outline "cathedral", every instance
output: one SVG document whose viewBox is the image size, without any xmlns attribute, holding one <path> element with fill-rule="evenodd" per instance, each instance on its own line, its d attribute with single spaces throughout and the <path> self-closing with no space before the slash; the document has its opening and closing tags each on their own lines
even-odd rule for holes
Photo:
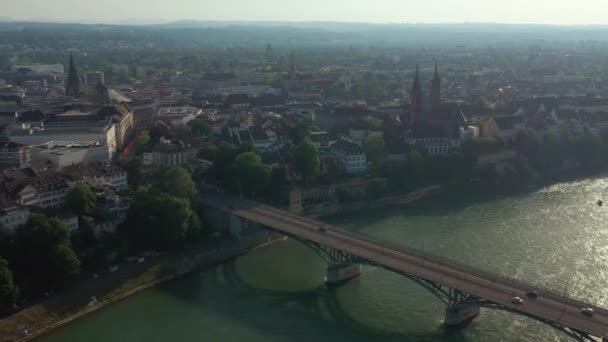
<svg viewBox="0 0 608 342">
<path fill-rule="evenodd" d="M 459 145 L 460 137 L 460 128 L 467 122 L 464 114 L 458 105 L 453 103 L 442 103 L 441 88 L 441 80 L 439 76 L 438 67 L 436 63 L 435 68 L 434 76 L 431 82 L 430 90 L 427 97 L 423 92 L 420 78 L 418 64 L 416 67 L 416 71 L 410 94 L 410 100 L 409 113 L 404 135 L 408 143 L 414 145 L 422 145 L 430 155 L 442 155 L 447 154 L 450 149 Z"/>
</svg>

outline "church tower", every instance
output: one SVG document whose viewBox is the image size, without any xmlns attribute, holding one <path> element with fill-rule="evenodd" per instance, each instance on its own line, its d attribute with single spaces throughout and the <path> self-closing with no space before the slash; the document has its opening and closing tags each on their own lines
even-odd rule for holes
<svg viewBox="0 0 608 342">
<path fill-rule="evenodd" d="M 419 77 L 419 68 L 417 63 L 416 67 L 416 71 L 415 78 L 413 82 L 412 87 L 410 94 L 411 103 L 410 104 L 410 126 L 415 122 L 416 116 L 422 113 L 422 92 L 421 85 Z"/>
<path fill-rule="evenodd" d="M 430 101 L 431 107 L 435 107 L 440 105 L 441 103 L 441 81 L 438 74 L 438 67 L 436 63 L 435 66 L 435 72 L 434 77 L 432 81 L 432 83 L 430 95 Z"/>
<path fill-rule="evenodd" d="M 75 66 L 72 52 L 70 52 L 70 63 L 68 75 L 67 84 L 65 90 L 65 94 L 68 96 L 78 96 L 80 93 L 80 79 L 77 70 Z"/>
<path fill-rule="evenodd" d="M 295 57 L 295 53 L 293 49 L 291 52 L 290 63 L 290 75 L 295 78 L 297 71 Z"/>
</svg>

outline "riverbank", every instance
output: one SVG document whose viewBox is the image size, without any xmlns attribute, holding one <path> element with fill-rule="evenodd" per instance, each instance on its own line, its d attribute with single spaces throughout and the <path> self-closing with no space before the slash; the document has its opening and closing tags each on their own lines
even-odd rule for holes
<svg viewBox="0 0 608 342">
<path fill-rule="evenodd" d="M 123 264 L 118 271 L 101 274 L 96 278 L 89 277 L 49 299 L 43 302 L 28 308 L 0 321 L 0 342 L 29 341 L 44 335 L 73 321 L 142 291 L 198 270 L 210 267 L 233 259 L 239 256 L 264 247 L 283 241 L 285 237 L 279 236 L 272 236 L 268 241 L 252 246 L 244 246 L 225 245 L 209 251 L 191 250 L 185 254 L 154 258 L 141 264 Z"/>
<path fill-rule="evenodd" d="M 335 201 L 308 206 L 303 208 L 301 214 L 307 216 L 314 218 L 318 218 L 335 215 L 352 213 L 357 211 L 392 206 L 398 206 L 414 202 L 419 200 L 440 193 L 445 189 L 440 185 L 433 185 L 413 191 L 403 195 L 399 195 L 380 198 L 374 200 L 357 202 L 341 203 Z"/>
</svg>

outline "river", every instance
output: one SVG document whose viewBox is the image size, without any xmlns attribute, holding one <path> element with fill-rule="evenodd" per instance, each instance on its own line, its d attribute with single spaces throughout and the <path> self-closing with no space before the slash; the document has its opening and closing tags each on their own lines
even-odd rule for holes
<svg viewBox="0 0 608 342">
<path fill-rule="evenodd" d="M 246 341 L 250 342 L 309 341 L 569 341 L 565 335 L 545 325 L 519 315 L 486 309 L 467 326 L 457 329 L 448 329 L 443 326 L 444 305 L 427 291 L 405 278 L 381 269 L 364 266 L 362 275 L 337 288 L 328 288 L 324 285 L 325 265 L 315 253 L 292 239 L 282 243 L 239 258 L 229 263 L 196 273 L 139 294 L 67 326 L 40 340 L 44 342 L 87 341 Z M 526 194 L 490 199 L 471 198 L 466 194 L 444 195 L 399 208 L 372 211 L 330 218 L 331 222 L 361 233 L 419 248 L 560 291 L 608 308 L 608 226 L 608 207 L 598 207 L 595 202 L 601 198 L 608 199 L 608 177 L 552 185 Z"/>
</svg>

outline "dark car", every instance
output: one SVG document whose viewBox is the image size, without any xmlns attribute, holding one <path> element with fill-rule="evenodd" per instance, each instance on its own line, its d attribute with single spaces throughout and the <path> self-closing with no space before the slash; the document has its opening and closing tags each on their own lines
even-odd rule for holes
<svg viewBox="0 0 608 342">
<path fill-rule="evenodd" d="M 526 296 L 530 299 L 537 299 L 538 297 L 538 293 L 534 291 L 528 291 L 526 294 Z"/>
</svg>

